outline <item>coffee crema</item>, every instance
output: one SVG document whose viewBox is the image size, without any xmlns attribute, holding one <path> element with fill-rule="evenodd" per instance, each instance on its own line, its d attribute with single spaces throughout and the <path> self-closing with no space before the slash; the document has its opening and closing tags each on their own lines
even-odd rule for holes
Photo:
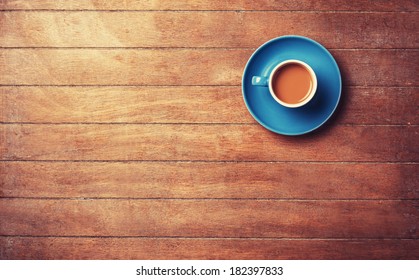
<svg viewBox="0 0 419 280">
<path fill-rule="evenodd" d="M 309 71 L 302 65 L 295 63 L 289 63 L 277 70 L 273 77 L 272 82 L 272 86 L 275 96 L 280 100 L 286 103 L 291 104 L 297 104 L 303 101 L 310 96 L 311 91 L 313 86 L 313 82 Z"/>
</svg>

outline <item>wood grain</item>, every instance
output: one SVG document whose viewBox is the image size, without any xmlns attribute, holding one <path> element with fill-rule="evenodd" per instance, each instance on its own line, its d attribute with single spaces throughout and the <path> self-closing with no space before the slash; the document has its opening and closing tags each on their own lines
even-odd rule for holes
<svg viewBox="0 0 419 280">
<path fill-rule="evenodd" d="M 157 160 L 264 161 L 417 161 L 419 148 L 416 139 L 419 132 L 419 126 L 336 126 L 319 133 L 297 138 L 280 136 L 270 132 L 258 125 L 117 125 L 6 125 L 1 125 L 0 144 L 1 159 L 6 160 Z"/>
<path fill-rule="evenodd" d="M 319 238 L 418 238 L 417 227 L 419 222 L 418 209 L 418 201 L 286 201 L 264 200 L 119 200 L 89 200 L 83 199 L 77 200 L 0 199 L 0 235 L 68 236 L 115 236 L 150 237 L 214 237 Z"/>
<path fill-rule="evenodd" d="M 163 87 L 14 87 L 5 86 L 0 88 L 0 122 L 13 123 L 159 123 L 243 123 L 252 124 L 257 123 L 247 111 L 242 98 L 241 87 L 237 86 L 216 87 L 212 86 L 204 87 L 200 86 L 188 87 L 183 86 Z M 419 124 L 418 106 L 419 96 L 418 88 L 368 87 L 347 87 L 343 89 L 341 103 L 336 114 L 340 124 L 366 124 L 370 125 L 395 124 Z"/>
<path fill-rule="evenodd" d="M 0 259 L 418 259 L 419 245 L 419 172 L 418 111 L 419 35 L 417 25 L 419 2 L 414 0 L 390 1 L 317 1 L 271 0 L 253 1 L 155 0 L 149 1 L 127 0 L 46 1 L 0 0 Z M 255 122 L 244 106 L 241 91 L 241 79 L 246 62 L 257 46 L 269 39 L 286 34 L 306 35 L 325 45 L 337 60 L 343 77 L 342 100 L 334 117 L 318 131 L 301 137 L 284 137 L 269 132 Z"/>
<path fill-rule="evenodd" d="M 243 69 L 253 50 L 221 49 L 126 49 L 122 50 L 84 49 L 0 49 L 0 85 L 105 85 L 240 85 Z M 335 50 L 331 52 L 336 58 L 342 73 L 344 85 L 377 86 L 418 86 L 419 82 L 416 75 L 419 71 L 419 50 Z"/>
<path fill-rule="evenodd" d="M 291 33 L 310 37 L 331 48 L 419 48 L 419 33 L 416 25 L 418 13 L 377 13 L 363 14 L 343 13 L 247 12 L 181 12 L 78 12 L 5 12 L 0 14 L 1 30 L 0 47 L 230 47 L 257 47 L 269 39 Z M 400 36 L 401 32 L 406 36 Z"/>
<path fill-rule="evenodd" d="M 418 3 L 413 0 L 385 1 L 377 1 L 367 2 L 360 0 L 329 1 L 323 0 L 317 1 L 303 0 L 301 1 L 289 0 L 278 1 L 272 0 L 250 1 L 246 0 L 231 0 L 227 1 L 217 0 L 212 1 L 202 0 L 183 0 L 179 1 L 165 0 L 142 1 L 138 0 L 77 0 L 73 1 L 63 0 L 33 0 L 29 1 L 19 0 L 0 0 L 0 9 L 14 10 L 25 9 L 80 10 L 235 10 L 319 10 L 325 10 L 374 11 L 419 11 Z"/>
<path fill-rule="evenodd" d="M 66 162 L 0 162 L 0 197 L 108 198 L 207 198 L 310 199 L 419 199 L 419 177 L 414 175 L 419 173 L 419 164 L 341 164 L 307 163 L 215 162 L 74 162 L 70 164 Z"/>
<path fill-rule="evenodd" d="M 256 123 L 245 108 L 240 87 L 201 87 L 196 87 L 0 87 L 1 110 L 0 121 L 5 122 L 30 122 L 37 123 L 48 122 L 59 123 L 66 122 L 133 123 L 251 123 Z"/>
<path fill-rule="evenodd" d="M 418 259 L 419 240 L 306 240 L 274 239 L 176 239 L 166 238 L 153 239 L 133 238 L 97 238 L 37 237 L 0 237 L 0 259 L 91 259 L 92 252 L 95 252 L 95 259 L 218 259 L 244 260 L 265 259 L 354 259 Z"/>
</svg>

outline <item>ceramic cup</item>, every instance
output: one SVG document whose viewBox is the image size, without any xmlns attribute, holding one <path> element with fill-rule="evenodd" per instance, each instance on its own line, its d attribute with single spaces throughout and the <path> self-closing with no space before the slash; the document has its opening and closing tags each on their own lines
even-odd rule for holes
<svg viewBox="0 0 419 280">
<path fill-rule="evenodd" d="M 252 86 L 259 86 L 268 87 L 270 93 L 276 102 L 277 102 L 283 106 L 290 108 L 298 108 L 308 103 L 315 95 L 317 88 L 317 78 L 315 73 L 309 65 L 302 61 L 293 59 L 290 59 L 277 64 L 270 73 L 268 77 L 262 76 L 252 76 Z"/>
</svg>

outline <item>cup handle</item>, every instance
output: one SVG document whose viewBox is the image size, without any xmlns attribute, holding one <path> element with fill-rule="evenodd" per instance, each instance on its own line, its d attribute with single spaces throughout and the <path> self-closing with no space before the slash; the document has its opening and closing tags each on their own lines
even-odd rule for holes
<svg viewBox="0 0 419 280">
<path fill-rule="evenodd" d="M 257 86 L 267 87 L 268 86 L 267 77 L 259 76 L 253 76 L 252 79 L 252 85 Z"/>
</svg>

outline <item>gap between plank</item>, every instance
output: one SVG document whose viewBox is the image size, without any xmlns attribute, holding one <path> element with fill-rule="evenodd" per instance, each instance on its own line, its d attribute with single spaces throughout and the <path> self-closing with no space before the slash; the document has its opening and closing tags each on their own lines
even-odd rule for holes
<svg viewBox="0 0 419 280">
<path fill-rule="evenodd" d="M 112 47 L 88 46 L 65 47 L 47 46 L 32 46 L 16 47 L 0 46 L 0 50 L 3 49 L 49 49 L 56 50 L 65 49 L 63 50 L 72 49 L 77 49 L 110 50 L 130 49 L 139 50 L 143 50 L 141 49 L 150 50 L 210 50 L 256 50 L 258 47 L 186 47 L 182 46 L 172 47 L 136 47 L 121 47 L 116 46 Z M 419 51 L 419 48 L 404 48 L 390 47 L 388 48 L 328 48 L 328 50 L 337 51 L 351 51 L 368 50 L 372 51 L 389 50 Z"/>
<path fill-rule="evenodd" d="M 159 200 L 182 201 L 209 201 L 213 200 L 220 201 L 266 201 L 289 202 L 329 202 L 342 201 L 347 202 L 386 201 L 396 202 L 407 201 L 419 201 L 419 198 L 385 199 L 381 198 L 375 199 L 368 198 L 364 199 L 333 199 L 335 198 L 327 199 L 321 199 L 281 198 L 171 198 L 157 197 L 153 198 L 119 197 L 0 197 L 0 201 L 3 200 L 73 200 L 77 201 L 98 200 Z"/>
<path fill-rule="evenodd" d="M 198 237 L 176 236 L 81 236 L 71 235 L 67 236 L 59 235 L 44 235 L 46 236 L 38 235 L 0 235 L 0 238 L 76 238 L 81 239 L 85 238 L 108 239 L 169 239 L 186 239 L 199 240 L 203 239 L 218 240 L 276 240 L 286 240 L 293 241 L 291 240 L 322 241 L 371 241 L 375 240 L 379 241 L 392 240 L 419 240 L 418 238 L 317 238 L 315 237 L 311 238 L 307 238 L 273 237 L 210 237 L 212 236 L 204 237 Z"/>
<path fill-rule="evenodd" d="M 241 84 L 220 85 L 214 84 L 175 84 L 171 85 L 151 84 L 0 84 L 0 87 L 241 87 Z M 371 84 L 373 85 L 344 85 L 343 88 L 346 87 L 374 88 L 418 88 L 419 85 L 413 85 L 409 86 L 403 85 L 377 85 Z"/>
<path fill-rule="evenodd" d="M 241 85 L 163 85 L 131 84 L 127 85 L 119 84 L 108 84 L 110 85 L 102 84 L 90 84 L 86 85 L 78 84 L 56 84 L 58 85 L 50 84 L 0 84 L 0 87 L 97 87 L 101 88 L 106 87 L 129 87 L 133 88 L 140 87 L 153 87 L 166 88 L 179 87 L 177 88 L 186 87 L 226 87 L 234 88 L 241 87 Z M 405 88 L 419 88 L 419 86 L 399 86 L 377 85 L 343 85 L 342 89 L 347 88 Z"/>
<path fill-rule="evenodd" d="M 52 160 L 12 159 L 0 159 L 0 162 L 48 162 L 52 163 L 59 162 L 71 162 L 94 163 L 158 163 L 168 163 L 166 164 L 175 163 L 219 163 L 226 164 L 249 163 L 260 163 L 273 164 L 277 163 L 298 164 L 407 164 L 418 164 L 419 162 L 411 161 L 402 162 L 398 161 L 278 161 L 265 161 L 233 160 Z"/>
<path fill-rule="evenodd" d="M 259 124 L 257 123 L 237 123 L 233 122 L 227 123 L 219 123 L 215 122 L 213 123 L 201 122 L 203 123 L 196 122 L 192 123 L 186 122 L 150 122 L 0 122 L 0 125 L 157 125 L 174 125 L 197 126 L 211 126 L 215 125 L 236 126 L 254 126 Z M 339 126 L 360 127 L 414 127 L 419 126 L 419 124 L 339 124 Z"/>
<path fill-rule="evenodd" d="M 257 123 L 204 123 L 206 122 L 200 123 L 196 122 L 192 123 L 184 122 L 186 123 L 173 122 L 175 123 L 167 122 L 0 122 L 0 125 L 201 125 L 205 126 L 218 125 L 227 125 L 246 126 L 251 125 L 249 126 L 257 125 Z M 416 125 L 393 124 L 387 126 L 414 126 Z M 381 126 L 379 125 L 371 125 L 374 126 Z M 368 124 L 364 126 L 369 126 Z"/>
<path fill-rule="evenodd" d="M 408 13 L 418 13 L 419 11 L 379 11 L 371 10 L 373 11 L 357 10 L 296 10 L 298 9 L 290 10 L 271 10 L 267 9 L 261 10 L 254 10 L 232 9 L 231 10 L 221 9 L 217 10 L 213 9 L 202 10 L 186 9 L 182 10 L 176 9 L 129 9 L 131 10 L 123 9 L 1 9 L 0 12 L 106 12 L 110 13 L 127 12 L 136 12 L 134 13 L 142 12 L 146 13 L 147 12 L 180 13 L 190 12 L 203 13 L 208 13 L 206 12 L 215 13 L 219 12 L 226 13 L 264 13 L 268 12 L 277 13 L 351 13 L 365 14 L 378 13 L 389 13 L 393 14 L 395 13 L 399 14 Z"/>
</svg>

